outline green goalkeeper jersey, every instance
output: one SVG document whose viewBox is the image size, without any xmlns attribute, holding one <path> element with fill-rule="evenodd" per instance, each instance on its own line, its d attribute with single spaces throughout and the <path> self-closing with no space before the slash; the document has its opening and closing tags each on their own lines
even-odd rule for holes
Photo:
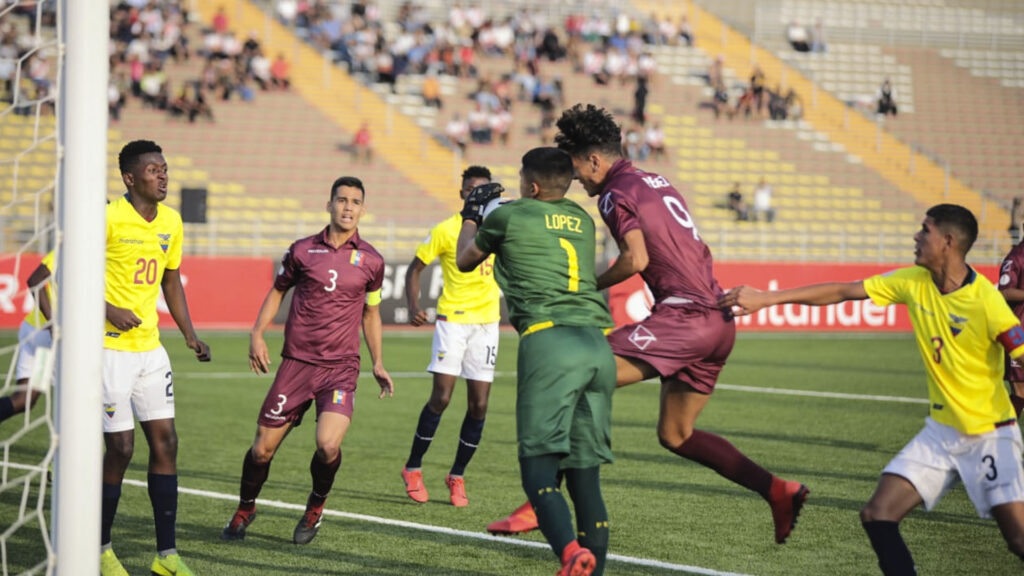
<svg viewBox="0 0 1024 576">
<path fill-rule="evenodd" d="M 486 252 L 495 254 L 495 277 L 506 298 L 511 322 L 521 336 L 553 326 L 574 326 L 611 327 L 612 322 L 605 300 L 596 288 L 595 267 L 595 226 L 593 220 L 578 204 L 566 198 L 551 202 L 521 198 L 498 208 L 485 219 L 476 236 L 476 246 Z"/>
</svg>

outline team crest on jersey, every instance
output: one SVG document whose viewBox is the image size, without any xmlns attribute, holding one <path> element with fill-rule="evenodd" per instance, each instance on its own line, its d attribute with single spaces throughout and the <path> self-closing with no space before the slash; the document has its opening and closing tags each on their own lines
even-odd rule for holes
<svg viewBox="0 0 1024 576">
<path fill-rule="evenodd" d="M 104 406 L 104 412 L 108 418 L 113 418 L 115 414 L 116 410 L 116 404 L 112 403 L 104 403 L 103 408 Z"/>
<path fill-rule="evenodd" d="M 169 242 L 171 234 L 158 234 L 157 235 L 160 241 L 159 245 L 163 252 L 167 252 L 169 246 Z"/>
<path fill-rule="evenodd" d="M 648 346 L 657 340 L 654 334 L 642 325 L 638 325 L 634 331 L 630 335 L 628 340 L 641 350 L 645 350 Z"/>
<path fill-rule="evenodd" d="M 964 317 L 959 316 L 949 312 L 950 328 L 952 332 L 953 336 L 957 336 L 966 326 L 968 319 Z"/>
<path fill-rule="evenodd" d="M 333 391 L 332 403 L 336 405 L 340 405 L 344 406 L 346 402 L 346 392 L 338 390 Z"/>
<path fill-rule="evenodd" d="M 359 250 L 354 250 L 351 255 L 350 262 L 353 266 L 360 267 L 363 260 L 363 252 Z"/>
</svg>

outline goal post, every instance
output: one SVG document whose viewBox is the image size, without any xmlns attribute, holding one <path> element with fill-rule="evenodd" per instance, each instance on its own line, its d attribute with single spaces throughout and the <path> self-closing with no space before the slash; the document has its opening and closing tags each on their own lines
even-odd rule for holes
<svg viewBox="0 0 1024 576">
<path fill-rule="evenodd" d="M 57 268 L 58 306 L 55 340 L 58 367 L 56 397 L 57 451 L 54 477 L 52 534 L 57 576 L 97 574 L 99 569 L 102 442 L 101 360 L 104 316 L 105 212 L 107 161 L 108 11 L 96 3 L 79 0 L 59 0 L 57 23 L 63 61 L 58 79 L 59 89 L 57 118 L 60 165 L 57 176 L 58 262 Z"/>
</svg>

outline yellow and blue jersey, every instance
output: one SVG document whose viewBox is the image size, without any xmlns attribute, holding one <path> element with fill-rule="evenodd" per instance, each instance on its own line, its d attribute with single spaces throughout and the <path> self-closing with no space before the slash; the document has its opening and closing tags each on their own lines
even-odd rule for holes
<svg viewBox="0 0 1024 576">
<path fill-rule="evenodd" d="M 54 288 L 55 252 L 51 251 L 45 255 L 40 264 L 46 267 L 50 271 L 51 277 L 46 281 L 44 289 L 46 290 L 50 304 L 50 309 L 55 311 L 57 307 L 56 292 Z M 25 322 L 38 329 L 43 327 L 47 321 L 40 308 L 37 299 L 32 311 L 29 312 L 24 319 Z"/>
<path fill-rule="evenodd" d="M 1003 383 L 1003 348 L 1014 358 L 1024 355 L 1024 330 L 1002 296 L 988 279 L 971 269 L 965 285 L 947 295 L 940 292 L 927 269 L 915 266 L 896 270 L 864 280 L 865 290 L 874 303 L 883 306 L 898 303 L 906 304 L 913 327 L 917 344 L 927 370 L 931 418 L 938 422 L 952 427 L 966 434 L 979 434 L 993 430 L 996 424 L 1014 420 L 1015 413 Z"/>
<path fill-rule="evenodd" d="M 140 352 L 156 349 L 160 344 L 159 338 L 157 305 L 164 271 L 179 269 L 182 258 L 183 224 L 179 213 L 166 205 L 159 205 L 156 216 L 152 221 L 146 221 L 124 196 L 107 205 L 106 246 L 106 301 L 115 306 L 131 309 L 141 320 L 141 325 L 123 333 L 107 321 L 105 329 L 104 347 L 109 349 Z"/>
<path fill-rule="evenodd" d="M 436 225 L 417 249 L 416 257 L 427 265 L 438 258 L 442 269 L 444 285 L 437 307 L 437 319 L 460 324 L 482 324 L 496 322 L 500 319 L 500 293 L 493 275 L 493 265 L 494 257 L 490 256 L 475 269 L 465 273 L 458 270 L 456 263 L 458 237 L 462 224 L 462 218 L 458 213 Z"/>
</svg>

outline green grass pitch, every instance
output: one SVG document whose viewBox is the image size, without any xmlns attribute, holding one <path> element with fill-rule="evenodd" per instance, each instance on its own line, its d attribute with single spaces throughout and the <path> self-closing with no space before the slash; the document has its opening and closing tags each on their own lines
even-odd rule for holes
<svg viewBox="0 0 1024 576">
<path fill-rule="evenodd" d="M 519 483 L 514 426 L 515 335 L 503 335 L 483 441 L 466 474 L 470 506 L 458 510 L 449 504 L 443 479 L 453 459 L 466 400 L 461 381 L 423 465 L 431 502 L 419 506 L 406 497 L 399 472 L 405 461 L 419 411 L 428 396 L 431 382 L 424 370 L 430 351 L 430 332 L 388 332 L 385 337 L 385 365 L 396 377 L 395 397 L 379 401 L 372 377 L 361 378 L 353 424 L 343 445 L 343 463 L 327 505 L 328 510 L 449 529 L 448 534 L 366 518 L 327 516 L 318 537 L 307 547 L 293 546 L 290 533 L 302 512 L 263 504 L 244 542 L 221 543 L 219 533 L 234 510 L 242 459 L 254 435 L 257 411 L 272 377 L 247 374 L 245 333 L 201 333 L 214 352 L 211 364 L 198 364 L 174 331 L 165 329 L 165 341 L 175 372 L 180 486 L 188 491 L 179 497 L 178 548 L 199 575 L 552 575 L 558 560 L 545 548 L 521 546 L 522 542 L 543 542 L 538 533 L 496 541 L 473 538 L 456 531 L 484 534 L 484 525 L 504 515 L 525 500 Z M 806 483 L 812 492 L 795 532 L 784 546 L 774 544 L 769 508 L 760 497 L 660 448 L 655 437 L 659 387 L 650 381 L 622 389 L 615 395 L 613 434 L 616 463 L 603 469 L 603 487 L 611 519 L 611 553 L 632 558 L 697 568 L 703 574 L 850 576 L 880 573 L 857 516 L 885 464 L 922 426 L 927 404 L 719 389 L 697 423 L 702 428 L 722 435 L 770 471 Z M 909 336 L 749 335 L 741 334 L 721 384 L 818 392 L 924 398 L 924 370 Z M 915 510 L 902 528 L 922 575 L 1019 574 L 1022 566 L 1008 551 L 993 521 L 978 519 L 962 487 L 956 487 L 931 514 Z M 115 549 L 131 574 L 146 574 L 156 546 L 146 489 L 126 483 L 113 533 Z M 312 417 L 282 444 L 260 498 L 301 507 L 310 488 L 308 463 L 314 447 Z M 37 528 L 19 530 L 6 545 L 10 573 L 16 574 L 43 556 Z M 609 561 L 608 575 L 680 574 L 671 568 Z M 145 481 L 147 448 L 140 431 L 128 480 Z M 21 493 L 0 493 L 0 533 L 11 524 Z M 32 434 L 13 448 L 10 460 L 31 459 L 41 448 L 41 434 Z M 0 437 L 8 437 L 17 426 L 10 421 L 0 426 Z M 280 333 L 267 338 L 272 352 L 280 349 Z M 4 334 L 0 345 L 11 344 L 14 335 Z"/>
</svg>

